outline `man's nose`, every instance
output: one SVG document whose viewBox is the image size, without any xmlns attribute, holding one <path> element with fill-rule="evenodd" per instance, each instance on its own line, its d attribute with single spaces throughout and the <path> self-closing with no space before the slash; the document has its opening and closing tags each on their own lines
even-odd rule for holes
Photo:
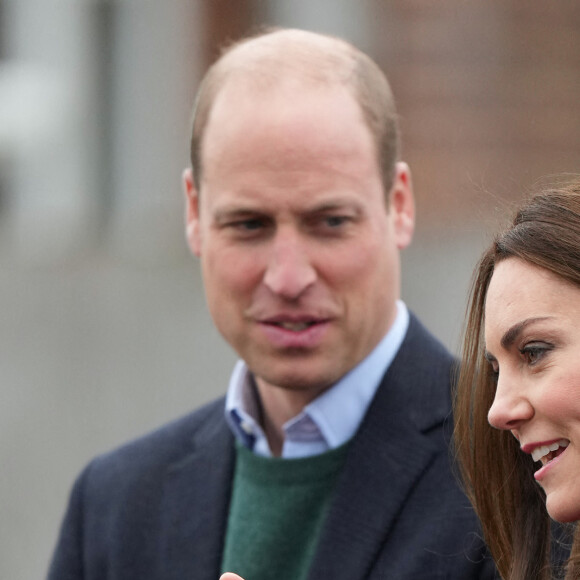
<svg viewBox="0 0 580 580">
<path fill-rule="evenodd" d="M 503 378 L 500 372 L 498 379 L 496 392 L 494 400 L 488 412 L 488 422 L 494 427 L 498 429 L 509 430 L 517 429 L 520 425 L 534 416 L 534 409 L 532 404 L 518 384 L 517 379 L 507 376 Z"/>
<path fill-rule="evenodd" d="M 274 238 L 264 278 L 264 284 L 275 294 L 289 300 L 297 299 L 301 294 L 315 282 L 317 275 L 316 271 L 312 263 L 307 240 L 302 239 L 298 232 L 278 232 Z"/>
</svg>

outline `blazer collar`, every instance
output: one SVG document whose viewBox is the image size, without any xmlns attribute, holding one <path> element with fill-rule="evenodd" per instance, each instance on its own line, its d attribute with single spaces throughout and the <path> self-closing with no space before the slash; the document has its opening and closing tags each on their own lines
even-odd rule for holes
<svg viewBox="0 0 580 580">
<path fill-rule="evenodd" d="M 413 316 L 409 330 L 398 354 L 386 374 L 366 416 L 352 443 L 320 541 L 309 576 L 310 580 L 331 576 L 334 580 L 361 580 L 367 577 L 386 538 L 413 487 L 440 450 L 423 433 L 444 420 L 449 408 L 445 401 L 442 384 L 448 386 L 451 357 L 439 343 L 429 335 Z M 434 403 L 433 399 L 444 399 L 444 404 Z"/>
<path fill-rule="evenodd" d="M 220 572 L 223 544 L 235 461 L 232 435 L 223 418 L 224 401 L 220 400 L 211 416 L 207 418 L 192 440 L 192 452 L 170 467 L 166 475 L 161 512 L 161 528 L 160 570 L 164 570 L 162 580 L 182 580 L 189 577 L 198 580 L 218 580 Z"/>
</svg>

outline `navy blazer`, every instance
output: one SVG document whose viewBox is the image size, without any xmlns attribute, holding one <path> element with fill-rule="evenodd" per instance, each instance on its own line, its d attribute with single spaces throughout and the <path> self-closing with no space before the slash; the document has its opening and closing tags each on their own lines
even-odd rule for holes
<svg viewBox="0 0 580 580">
<path fill-rule="evenodd" d="M 309 579 L 352 580 L 495 579 L 495 569 L 481 541 L 476 518 L 454 476 L 449 448 L 450 420 L 450 380 L 455 360 L 424 328 L 413 315 L 401 349 L 387 371 L 363 421 L 352 442 L 312 564 Z M 235 457 L 233 437 L 224 419 L 224 399 L 220 399 L 169 425 L 92 461 L 75 483 L 49 573 L 48 580 L 218 580 L 227 519 Z"/>
</svg>

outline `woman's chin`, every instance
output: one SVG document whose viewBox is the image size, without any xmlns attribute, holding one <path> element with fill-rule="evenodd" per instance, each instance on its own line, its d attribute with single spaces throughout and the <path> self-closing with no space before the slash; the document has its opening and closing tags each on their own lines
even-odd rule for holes
<svg viewBox="0 0 580 580">
<path fill-rule="evenodd" d="M 580 521 L 580 503 L 556 501 L 548 496 L 546 504 L 546 508 L 550 518 L 560 523 L 568 523 Z"/>
</svg>

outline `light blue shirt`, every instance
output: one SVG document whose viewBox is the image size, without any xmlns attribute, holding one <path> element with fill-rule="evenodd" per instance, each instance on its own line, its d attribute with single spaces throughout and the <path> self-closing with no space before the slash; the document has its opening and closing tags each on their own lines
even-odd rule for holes
<svg viewBox="0 0 580 580">
<path fill-rule="evenodd" d="M 335 385 L 324 392 L 310 403 L 296 416 L 283 425 L 284 441 L 281 455 L 285 458 L 295 458 L 311 456 L 336 448 L 351 439 L 357 430 L 374 396 L 383 376 L 400 348 L 409 324 L 409 313 L 403 301 L 397 301 L 397 317 L 385 336 L 367 357 L 338 381 Z M 244 361 L 239 360 L 236 365 L 230 379 L 226 400 L 226 419 L 236 438 L 258 455 L 272 456 L 265 434 L 259 423 L 260 408 L 251 373 Z"/>
</svg>

